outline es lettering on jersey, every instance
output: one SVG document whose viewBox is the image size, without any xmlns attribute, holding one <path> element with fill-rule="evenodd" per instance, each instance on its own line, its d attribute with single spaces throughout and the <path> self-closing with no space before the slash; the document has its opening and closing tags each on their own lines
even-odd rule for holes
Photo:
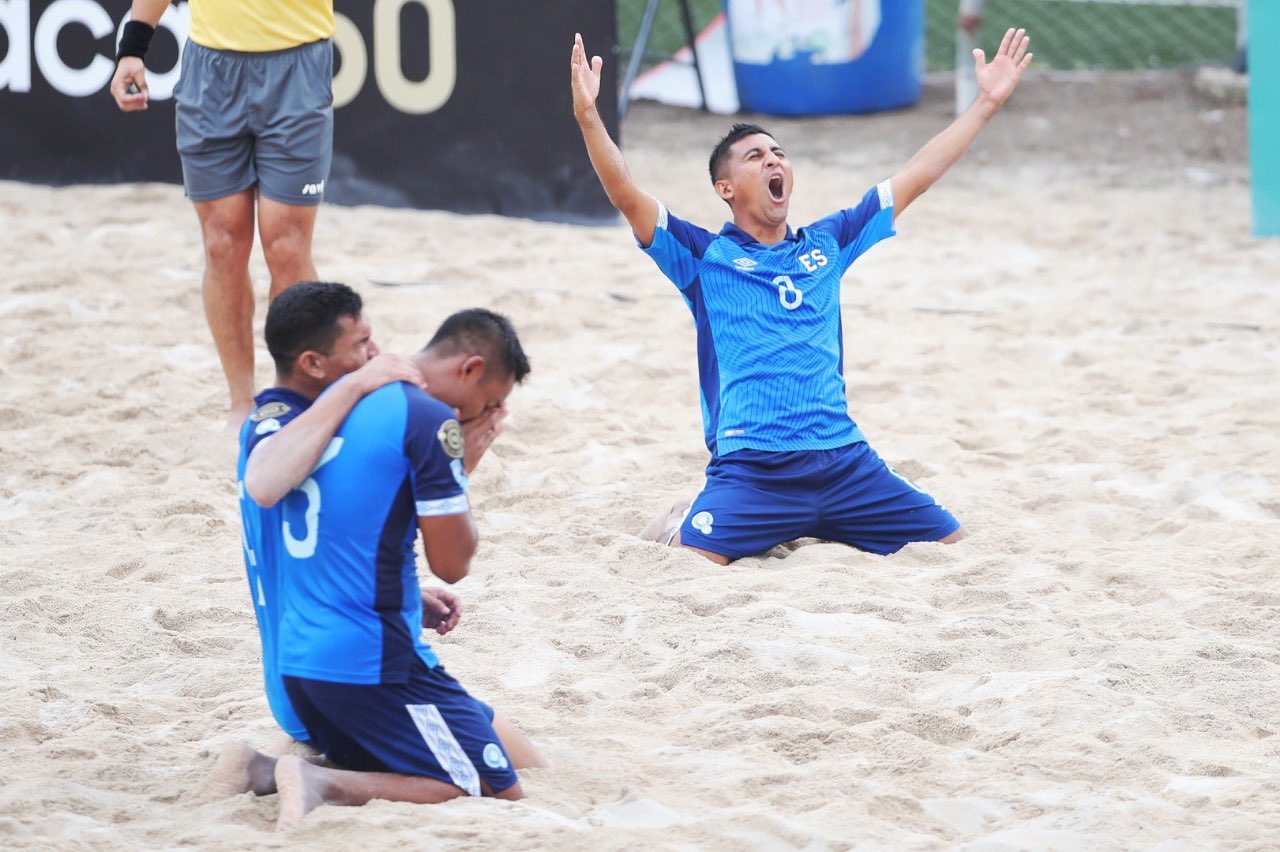
<svg viewBox="0 0 1280 852">
<path fill-rule="evenodd" d="M 679 289 L 695 320 L 703 418 L 707 445 L 714 457 L 745 448 L 776 452 L 829 449 L 864 440 L 848 413 L 843 374 L 843 341 L 840 304 L 840 280 L 852 263 L 874 244 L 894 234 L 892 189 L 888 180 L 867 192 L 857 207 L 842 210 L 788 235 L 777 245 L 765 246 L 730 222 L 716 235 L 673 216 L 661 204 L 653 243 L 644 250 Z"/>
</svg>

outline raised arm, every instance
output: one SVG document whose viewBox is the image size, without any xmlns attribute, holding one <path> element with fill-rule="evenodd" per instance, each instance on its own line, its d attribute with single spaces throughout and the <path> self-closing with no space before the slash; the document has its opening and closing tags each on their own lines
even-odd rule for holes
<svg viewBox="0 0 1280 852">
<path fill-rule="evenodd" d="M 391 382 L 407 381 L 421 386 L 423 380 L 420 371 L 409 360 L 385 353 L 376 357 L 335 385 L 309 408 L 255 448 L 246 465 L 244 487 L 249 496 L 264 509 L 273 506 L 308 476 L 354 405 L 367 394 Z"/>
<path fill-rule="evenodd" d="M 588 60 L 580 34 L 576 34 L 571 54 L 571 84 L 573 95 L 575 116 L 579 124 L 590 159 L 600 182 L 611 202 L 626 218 L 639 241 L 646 247 L 652 243 L 658 215 L 659 206 L 657 200 L 634 183 L 621 151 L 610 137 L 597 111 L 596 102 L 599 93 L 602 59 L 598 55 Z"/>
<path fill-rule="evenodd" d="M 133 0 L 130 12 L 130 22 L 126 24 L 120 46 L 116 70 L 110 85 L 110 91 L 122 111 L 136 111 L 147 109 L 149 93 L 145 77 L 143 58 L 155 28 L 171 0 Z M 130 92 L 130 87 L 136 87 L 136 91 Z"/>
<path fill-rule="evenodd" d="M 921 194 L 934 184 L 965 152 L 977 136 L 1012 93 L 1032 59 L 1032 54 L 1028 52 L 1029 38 L 1022 29 L 1009 29 L 1006 33 L 992 63 L 986 63 L 983 51 L 974 49 L 974 57 L 979 93 L 977 100 L 946 129 L 933 138 L 892 179 L 895 219 Z"/>
</svg>

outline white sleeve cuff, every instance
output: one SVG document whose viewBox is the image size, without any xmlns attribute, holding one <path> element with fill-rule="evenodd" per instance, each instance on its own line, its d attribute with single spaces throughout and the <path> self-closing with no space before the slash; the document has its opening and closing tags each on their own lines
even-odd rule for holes
<svg viewBox="0 0 1280 852">
<path fill-rule="evenodd" d="M 663 230 L 668 230 L 669 216 L 668 210 L 662 202 L 658 200 L 658 213 L 655 225 L 656 229 Z"/>
<path fill-rule="evenodd" d="M 452 497 L 434 500 L 422 500 L 416 501 L 416 512 L 419 517 L 432 517 L 463 513 L 469 510 L 469 502 L 465 494 L 460 494 Z"/>
<path fill-rule="evenodd" d="M 877 185 L 878 198 L 881 210 L 889 209 L 893 208 L 894 204 L 893 192 L 891 180 L 886 180 Z"/>
</svg>

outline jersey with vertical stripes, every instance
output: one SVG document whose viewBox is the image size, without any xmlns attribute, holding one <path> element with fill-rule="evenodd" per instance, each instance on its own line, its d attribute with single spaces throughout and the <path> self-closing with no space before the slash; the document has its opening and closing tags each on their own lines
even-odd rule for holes
<svg viewBox="0 0 1280 852">
<path fill-rule="evenodd" d="M 285 499 L 284 530 L 292 559 L 284 575 L 284 613 L 281 621 L 279 658 L 283 675 L 349 684 L 405 683 L 418 658 L 430 668 L 438 664 L 435 654 L 421 638 L 423 613 L 414 549 L 418 517 L 468 513 L 461 430 L 452 410 L 414 386 L 398 383 L 375 390 L 354 406 L 308 479 Z"/>
<path fill-rule="evenodd" d="M 281 502 L 270 508 L 260 507 L 244 490 L 244 476 L 250 455 L 311 405 L 311 400 L 291 390 L 276 387 L 265 390 L 255 398 L 255 408 L 241 428 L 237 474 L 245 567 L 261 642 L 265 692 L 272 715 L 283 730 L 296 740 L 305 741 L 310 737 L 288 698 L 278 666 L 277 654 L 281 607 L 281 580 L 288 554 L 283 536 L 283 507 Z"/>
<path fill-rule="evenodd" d="M 333 37 L 335 30 L 334 0 L 191 0 L 189 7 L 191 19 L 189 37 L 196 43 L 211 49 L 256 53 L 283 50 Z"/>
<path fill-rule="evenodd" d="M 832 214 L 794 232 L 788 227 L 784 241 L 767 247 L 730 222 L 716 235 L 675 217 L 661 204 L 653 242 L 644 250 L 680 291 L 695 320 L 702 407 L 706 444 L 714 457 L 745 448 L 775 452 L 831 449 L 865 440 L 849 414 L 843 375 L 843 341 L 840 304 L 840 279 L 855 259 L 877 242 L 894 234 L 892 185 L 887 181 L 868 191 L 858 205 Z"/>
</svg>

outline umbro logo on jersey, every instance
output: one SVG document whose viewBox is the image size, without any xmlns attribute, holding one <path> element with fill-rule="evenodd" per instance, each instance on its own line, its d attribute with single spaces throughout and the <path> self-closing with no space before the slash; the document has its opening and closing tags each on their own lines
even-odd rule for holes
<svg viewBox="0 0 1280 852">
<path fill-rule="evenodd" d="M 305 184 L 302 190 L 302 195 L 323 195 L 325 183 L 323 180 L 316 183 L 309 183 Z"/>
<path fill-rule="evenodd" d="M 742 257 L 733 260 L 733 263 L 739 268 L 743 270 L 750 270 L 756 267 L 758 263 L 750 258 Z"/>
</svg>

